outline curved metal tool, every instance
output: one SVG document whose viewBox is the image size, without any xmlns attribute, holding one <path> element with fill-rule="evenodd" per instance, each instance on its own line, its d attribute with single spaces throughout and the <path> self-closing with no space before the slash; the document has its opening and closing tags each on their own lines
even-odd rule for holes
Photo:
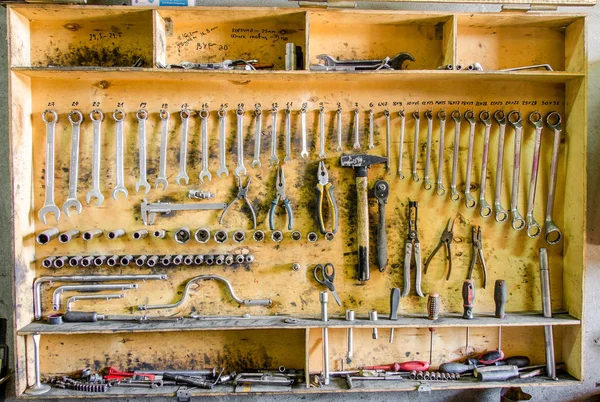
<svg viewBox="0 0 600 402">
<path fill-rule="evenodd" d="M 255 135 L 254 154 L 254 158 L 251 164 L 253 168 L 261 168 L 260 156 L 261 146 L 262 124 L 262 112 L 260 104 L 256 103 L 255 106 L 255 111 L 254 111 L 256 123 L 255 124 Z"/>
<path fill-rule="evenodd" d="M 175 180 L 179 186 L 180 184 L 182 179 L 186 185 L 189 184 L 189 178 L 186 172 L 187 148 L 187 142 L 189 122 L 190 112 L 186 109 L 181 109 L 180 115 L 182 122 L 181 138 L 180 149 L 180 156 L 179 160 L 180 164 L 179 172 Z"/>
<path fill-rule="evenodd" d="M 90 113 L 90 117 L 93 123 L 93 138 L 92 161 L 92 188 L 86 195 L 86 203 L 89 204 L 92 198 L 97 198 L 97 206 L 101 205 L 104 199 L 100 189 L 100 175 L 101 153 L 101 123 L 103 119 L 103 113 L 99 110 L 95 109 Z"/>
<path fill-rule="evenodd" d="M 454 132 L 453 157 L 452 169 L 451 176 L 451 195 L 450 197 L 452 201 L 458 201 L 460 198 L 457 188 L 458 164 L 460 135 L 460 131 L 461 115 L 459 110 L 455 110 L 450 114 L 455 123 Z"/>
<path fill-rule="evenodd" d="M 200 112 L 201 126 L 201 152 L 202 162 L 201 160 L 202 169 L 199 175 L 199 178 L 202 183 L 204 183 L 204 178 L 208 178 L 208 182 L 212 180 L 212 176 L 209 170 L 208 139 L 208 123 L 209 111 L 203 108 Z"/>
<path fill-rule="evenodd" d="M 112 193 L 113 199 L 117 200 L 118 193 L 123 193 L 127 199 L 128 191 L 124 184 L 124 151 L 123 128 L 124 120 L 125 116 L 122 110 L 116 109 L 113 113 L 113 118 L 115 121 L 116 139 L 116 183 Z"/>
<path fill-rule="evenodd" d="M 438 113 L 438 118 L 440 122 L 440 135 L 439 142 L 438 165 L 437 173 L 436 194 L 439 196 L 443 196 L 446 192 L 446 191 L 443 185 L 443 177 L 442 179 L 444 160 L 444 152 L 445 148 L 444 146 L 445 134 L 445 130 L 446 114 L 445 110 L 440 110 Z"/>
<path fill-rule="evenodd" d="M 535 219 L 534 214 L 535 198 L 536 194 L 537 180 L 539 169 L 539 162 L 541 146 L 541 140 L 543 125 L 543 117 L 538 111 L 534 111 L 529 116 L 528 121 L 534 126 L 535 130 L 534 147 L 532 161 L 532 167 L 528 195 L 528 204 L 526 213 L 527 229 L 527 235 L 531 238 L 537 238 L 541 233 L 541 227 Z"/>
<path fill-rule="evenodd" d="M 120 290 L 122 291 L 132 289 L 137 289 L 139 285 L 132 283 L 128 284 L 96 284 L 88 285 L 90 284 L 76 285 L 65 285 L 57 287 L 54 291 L 52 297 L 54 310 L 60 310 L 60 296 L 65 292 L 75 291 L 76 292 L 93 292 L 105 290 Z"/>
<path fill-rule="evenodd" d="M 140 177 L 135 186 L 136 192 L 139 192 L 140 188 L 143 187 L 145 188 L 144 193 L 146 194 L 150 191 L 151 187 L 147 180 L 146 157 L 146 139 L 145 124 L 149 115 L 145 109 L 141 109 L 136 112 L 136 117 L 138 121 L 138 129 L 139 151 L 139 161 Z"/>
<path fill-rule="evenodd" d="M 82 113 L 78 110 L 72 110 L 68 115 L 68 119 L 72 126 L 71 155 L 69 173 L 69 191 L 67 200 L 63 204 L 62 209 L 65 215 L 69 216 L 71 207 L 76 208 L 77 213 L 80 214 L 82 209 L 82 204 L 77 198 L 78 166 L 79 152 L 80 130 L 83 119 Z"/>
<path fill-rule="evenodd" d="M 487 109 L 480 112 L 479 118 L 484 125 L 484 140 L 482 158 L 482 166 L 480 184 L 480 194 L 479 199 L 480 211 L 480 215 L 485 218 L 489 217 L 492 213 L 492 209 L 488 202 L 485 199 L 487 175 L 487 167 L 489 151 L 489 146 L 491 127 L 491 117 Z"/>
<path fill-rule="evenodd" d="M 410 53 L 402 52 L 392 57 L 385 57 L 384 59 L 376 60 L 338 60 L 327 54 L 323 54 L 317 55 L 317 59 L 323 61 L 323 64 L 311 65 L 311 70 L 343 71 L 346 70 L 379 70 L 383 69 L 394 70 L 403 70 L 403 64 L 407 61 L 416 61 Z"/>
<path fill-rule="evenodd" d="M 553 245 L 559 243 L 562 239 L 562 233 L 554 222 L 552 217 L 555 193 L 556 189 L 556 179 L 558 167 L 558 160 L 562 129 L 561 125 L 562 121 L 561 115 L 557 112 L 553 111 L 546 116 L 546 125 L 553 130 L 554 136 L 549 187 L 548 192 L 548 197 L 545 221 L 545 238 L 548 243 Z M 552 124 L 553 119 L 557 120 Z"/>
<path fill-rule="evenodd" d="M 168 111 L 163 109 L 159 111 L 159 116 L 161 120 L 161 142 L 160 146 L 159 173 L 158 177 L 155 183 L 155 188 L 158 188 L 161 184 L 163 192 L 168 186 L 168 181 L 166 177 L 167 153 L 168 133 L 168 129 L 170 114 Z"/>
<path fill-rule="evenodd" d="M 470 188 L 471 182 L 472 161 L 473 157 L 474 136 L 475 130 L 475 115 L 473 110 L 469 110 L 463 115 L 469 124 L 469 135 L 468 150 L 467 163 L 465 185 L 465 203 L 466 207 L 470 209 L 476 207 L 476 200 L 471 194 Z"/>
<path fill-rule="evenodd" d="M 505 222 L 508 218 L 508 214 L 501 204 L 502 182 L 503 170 L 504 148 L 506 125 L 506 120 L 505 113 L 498 109 L 494 114 L 494 118 L 497 122 L 499 126 L 498 149 L 497 155 L 496 174 L 495 185 L 494 200 L 495 220 L 500 223 Z"/>
<path fill-rule="evenodd" d="M 247 196 L 248 189 L 251 181 L 251 177 L 249 177 L 245 186 L 242 185 L 241 178 L 237 176 L 238 184 L 238 192 L 235 198 L 227 205 L 222 214 L 219 220 L 219 223 L 221 226 L 225 215 L 229 208 L 233 205 L 235 201 L 239 199 L 245 201 L 249 208 L 252 216 L 253 224 L 253 229 L 256 229 L 256 215 L 253 207 Z"/>
<path fill-rule="evenodd" d="M 509 124 L 513 127 L 515 135 L 514 140 L 514 150 L 513 171 L 512 180 L 511 203 L 510 209 L 512 216 L 512 228 L 515 230 L 522 230 L 526 225 L 525 221 L 518 210 L 518 199 L 520 175 L 521 148 L 522 144 L 522 123 L 520 111 L 511 111 L 507 117 Z"/>
<path fill-rule="evenodd" d="M 417 165 L 419 149 L 419 142 L 420 120 L 420 111 L 416 111 L 412 113 L 415 122 L 415 126 L 414 139 L 413 149 L 412 174 L 412 178 L 414 182 L 419 182 L 419 178 L 417 172 Z"/>
<path fill-rule="evenodd" d="M 243 127 L 243 117 L 245 112 L 243 106 L 243 104 L 239 104 L 236 113 L 237 122 L 236 126 L 237 148 L 237 165 L 235 171 L 235 175 L 239 177 L 247 175 L 247 172 L 244 163 L 244 154 L 243 144 L 244 140 Z"/>
<path fill-rule="evenodd" d="M 44 206 L 39 210 L 38 215 L 39 219 L 46 225 L 46 215 L 50 213 L 54 214 L 56 221 L 58 222 L 60 215 L 60 210 L 56 205 L 54 201 L 54 182 L 55 160 L 54 149 L 55 127 L 58 120 L 58 114 L 53 110 L 45 110 L 42 114 L 42 118 L 46 124 L 46 158 L 45 181 L 45 199 Z M 51 115 L 52 117 L 49 121 L 46 117 L 47 115 Z"/>
<path fill-rule="evenodd" d="M 429 175 L 431 154 L 432 140 L 432 129 L 433 121 L 432 110 L 426 110 L 424 114 L 427 120 L 428 125 L 427 126 L 426 158 L 425 165 L 424 178 L 423 185 L 426 190 L 431 190 L 433 186 L 432 186 Z"/>
</svg>

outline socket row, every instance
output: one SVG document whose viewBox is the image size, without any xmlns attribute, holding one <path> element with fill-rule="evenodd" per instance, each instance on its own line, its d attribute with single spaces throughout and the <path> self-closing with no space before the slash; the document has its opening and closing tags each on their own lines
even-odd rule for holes
<svg viewBox="0 0 600 402">
<path fill-rule="evenodd" d="M 220 265 L 249 264 L 254 262 L 254 254 L 200 254 L 198 255 L 116 255 L 108 256 L 104 255 L 90 256 L 54 256 L 48 257 L 42 260 L 42 266 L 46 268 L 62 268 L 66 266 L 77 267 L 85 267 L 94 266 L 99 267 L 105 265 L 112 267 L 119 266 L 124 267 L 134 264 L 139 267 L 147 267 L 152 268 L 156 266 L 179 266 Z"/>
</svg>

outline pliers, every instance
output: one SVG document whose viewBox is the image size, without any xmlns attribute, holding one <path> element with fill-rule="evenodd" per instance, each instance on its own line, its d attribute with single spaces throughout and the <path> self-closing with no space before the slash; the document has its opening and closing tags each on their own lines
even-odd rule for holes
<svg viewBox="0 0 600 402">
<path fill-rule="evenodd" d="M 278 167 L 276 175 L 276 198 L 272 201 L 271 206 L 269 213 L 269 224 L 270 230 L 274 230 L 274 220 L 275 210 L 280 200 L 282 201 L 287 214 L 288 220 L 288 230 L 291 230 L 293 226 L 293 215 L 289 200 L 285 193 L 285 179 L 284 172 L 282 167 Z"/>
<path fill-rule="evenodd" d="M 408 223 L 409 229 L 405 248 L 404 271 L 404 285 L 401 297 L 407 296 L 410 292 L 411 270 L 412 254 L 414 250 L 416 274 L 415 279 L 415 291 L 420 297 L 424 297 L 424 296 L 421 290 L 421 260 L 420 245 L 417 232 L 418 204 L 416 201 L 409 201 L 408 218 Z"/>
<path fill-rule="evenodd" d="M 487 270 L 485 261 L 482 250 L 482 241 L 481 226 L 472 226 L 472 257 L 468 273 L 467 279 L 472 279 L 473 271 L 478 258 L 479 258 L 482 266 L 483 274 L 483 287 L 485 290 L 487 278 Z"/>
<path fill-rule="evenodd" d="M 324 199 L 326 198 L 330 209 L 330 214 L 332 214 L 332 233 L 336 233 L 338 228 L 338 211 L 336 201 L 333 194 L 333 185 L 329 182 L 328 173 L 324 162 L 320 160 L 317 173 L 318 179 L 318 183 L 316 187 L 318 192 L 317 208 L 317 212 L 320 230 L 323 235 L 327 232 L 324 219 L 323 208 Z"/>
<path fill-rule="evenodd" d="M 452 266 L 452 257 L 451 244 L 453 240 L 453 229 L 456 217 L 453 219 L 449 219 L 447 225 L 442 234 L 438 245 L 429 256 L 426 261 L 424 267 L 424 273 L 426 275 L 429 264 L 439 249 L 444 245 L 446 249 L 447 255 L 447 259 L 449 262 L 449 267 L 446 279 L 448 281 L 451 274 Z"/>
<path fill-rule="evenodd" d="M 251 181 L 251 177 L 249 177 L 246 183 L 246 187 L 242 186 L 241 178 L 237 176 L 238 184 L 238 192 L 236 196 L 227 206 L 220 217 L 219 224 L 222 224 L 225 215 L 229 208 L 234 204 L 236 200 L 240 199 L 245 201 L 246 205 L 247 204 L 252 215 L 253 223 L 253 229 L 256 229 L 257 224 L 256 221 L 256 215 L 252 205 L 248 199 L 247 196 L 248 189 Z"/>
</svg>

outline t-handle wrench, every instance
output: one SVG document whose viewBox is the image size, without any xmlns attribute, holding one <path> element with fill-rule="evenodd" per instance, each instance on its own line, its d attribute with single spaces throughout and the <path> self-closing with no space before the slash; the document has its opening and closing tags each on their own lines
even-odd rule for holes
<svg viewBox="0 0 600 402">
<path fill-rule="evenodd" d="M 522 123 L 520 111 L 511 111 L 507 117 L 508 122 L 513 128 L 515 133 L 514 142 L 514 149 L 513 172 L 511 198 L 511 204 L 510 208 L 512 216 L 512 228 L 515 230 L 522 230 L 525 226 L 525 221 L 518 210 L 518 200 L 520 172 L 521 151 L 522 139 Z"/>
<path fill-rule="evenodd" d="M 461 198 L 457 190 L 458 163 L 459 152 L 460 132 L 461 115 L 459 110 L 455 110 L 450 114 L 455 123 L 454 130 L 453 158 L 451 177 L 451 195 L 450 197 L 452 201 L 457 201 Z"/>
<path fill-rule="evenodd" d="M 124 194 L 126 199 L 128 195 L 128 191 L 124 184 L 124 155 L 123 127 L 125 115 L 122 110 L 116 109 L 113 113 L 113 119 L 115 120 L 116 140 L 116 184 L 112 194 L 113 199 L 117 200 L 117 196 L 120 192 Z"/>
<path fill-rule="evenodd" d="M 71 207 L 75 207 L 78 214 L 80 214 L 82 209 L 82 204 L 77 198 L 78 165 L 79 153 L 80 130 L 83 119 L 82 113 L 78 110 L 72 110 L 68 115 L 68 119 L 72 126 L 71 151 L 71 155 L 69 173 L 69 191 L 67 200 L 63 204 L 62 209 L 65 215 L 69 216 Z"/>
<path fill-rule="evenodd" d="M 175 179 L 178 185 L 181 185 L 181 180 L 184 180 L 186 185 L 189 183 L 189 178 L 186 172 L 187 146 L 187 142 L 190 112 L 186 109 L 181 109 L 180 115 L 182 122 L 181 138 L 180 149 L 180 156 L 179 160 L 180 164 L 179 172 Z"/>
<path fill-rule="evenodd" d="M 424 114 L 427 120 L 427 133 L 426 152 L 426 156 L 424 176 L 424 180 L 423 185 L 426 190 L 431 190 L 433 186 L 432 186 L 429 175 L 431 154 L 432 140 L 432 135 L 433 119 L 432 110 L 426 110 Z"/>
<path fill-rule="evenodd" d="M 444 145 L 445 135 L 445 131 L 446 111 L 441 109 L 438 113 L 438 118 L 440 122 L 439 146 L 437 175 L 436 192 L 437 196 L 443 196 L 446 192 L 446 191 L 443 185 L 443 177 L 442 179 L 444 160 L 444 152 L 445 148 Z"/>
<path fill-rule="evenodd" d="M 145 124 L 149 115 L 145 109 L 141 109 L 136 112 L 136 117 L 138 121 L 139 152 L 139 161 L 140 177 L 135 186 L 137 192 L 139 192 L 140 188 L 144 186 L 146 195 L 149 192 L 151 187 L 147 181 L 146 156 L 146 141 Z"/>
<path fill-rule="evenodd" d="M 413 148 L 412 174 L 412 178 L 414 182 L 418 182 L 420 180 L 417 173 L 417 164 L 419 148 L 419 142 L 420 120 L 420 111 L 416 111 L 412 114 L 415 121 L 414 143 Z"/>
<path fill-rule="evenodd" d="M 55 161 L 54 148 L 55 128 L 58 118 L 58 114 L 53 110 L 45 110 L 42 114 L 42 118 L 46 124 L 46 159 L 45 182 L 45 199 L 44 206 L 39 210 L 38 215 L 39 219 L 46 225 L 46 215 L 50 213 L 54 214 L 56 221 L 58 222 L 60 215 L 60 210 L 56 205 L 54 201 L 54 181 Z M 50 115 L 50 120 L 46 117 Z"/>
<path fill-rule="evenodd" d="M 261 106 L 258 102 L 255 106 L 255 111 L 254 111 L 256 123 L 255 121 L 256 128 L 255 126 L 255 135 L 254 154 L 254 158 L 252 162 L 252 168 L 261 168 L 260 155 L 261 146 L 262 126 L 262 111 Z"/>
<path fill-rule="evenodd" d="M 342 109 L 341 104 L 338 103 L 337 114 L 337 144 L 336 151 L 342 151 Z"/>
<path fill-rule="evenodd" d="M 404 143 L 405 121 L 405 115 L 404 110 L 400 110 L 398 114 L 401 120 L 400 125 L 399 151 L 398 160 L 398 174 L 400 179 L 404 179 L 406 177 L 405 176 L 402 171 L 403 148 Z"/>
<path fill-rule="evenodd" d="M 202 159 L 201 163 L 202 169 L 199 175 L 199 178 L 202 183 L 204 183 L 204 178 L 208 178 L 208 182 L 212 180 L 212 176 L 209 170 L 208 140 L 208 123 L 209 111 L 203 107 L 200 112 L 201 126 L 201 154 Z"/>
<path fill-rule="evenodd" d="M 285 127 L 285 156 L 283 160 L 287 164 L 292 162 L 291 153 L 291 111 L 289 105 L 284 109 Z"/>
<path fill-rule="evenodd" d="M 301 156 L 304 160 L 308 158 L 307 143 L 307 138 L 306 115 L 306 111 L 307 103 L 303 103 L 301 109 L 300 113 L 301 117 L 301 143 L 302 147 L 301 152 Z"/>
<path fill-rule="evenodd" d="M 549 187 L 546 213 L 545 220 L 545 238 L 548 243 L 553 245 L 559 243 L 562 238 L 562 233 L 553 221 L 552 215 L 556 188 L 556 180 L 558 165 L 558 160 L 562 129 L 561 123 L 562 121 L 561 115 L 557 112 L 553 111 L 546 116 L 546 123 L 554 132 L 554 136 Z"/>
<path fill-rule="evenodd" d="M 324 106 L 322 105 L 320 107 L 319 114 L 319 118 L 320 140 L 320 151 L 318 156 L 321 160 L 326 158 L 325 145 L 325 117 Z"/>
<path fill-rule="evenodd" d="M 168 129 L 170 114 L 168 111 L 163 109 L 159 111 L 159 116 L 161 120 L 161 141 L 160 150 L 159 171 L 159 175 L 155 183 L 155 188 L 157 188 L 161 185 L 163 186 L 162 190 L 164 191 L 168 186 L 168 181 L 166 177 L 167 151 L 168 133 Z"/>
<path fill-rule="evenodd" d="M 475 130 L 475 115 L 472 109 L 467 111 L 464 115 L 469 124 L 469 135 L 468 148 L 467 163 L 465 185 L 465 206 L 470 209 L 476 207 L 476 200 L 471 194 L 470 188 L 471 182 L 472 161 L 473 157 L 474 136 Z"/>
<path fill-rule="evenodd" d="M 482 161 L 479 202 L 480 208 L 480 215 L 485 218 L 489 217 L 492 213 L 492 209 L 485 198 L 487 175 L 487 167 L 489 151 L 489 146 L 491 127 L 491 117 L 487 109 L 480 112 L 479 118 L 484 125 L 484 140 L 482 157 Z"/>
<path fill-rule="evenodd" d="M 245 112 L 242 104 L 238 104 L 238 107 L 236 111 L 237 122 L 236 126 L 237 130 L 236 137 L 237 135 L 237 165 L 235 171 L 235 175 L 239 177 L 246 176 L 247 172 L 244 163 L 244 150 L 243 148 L 244 144 L 243 121 L 243 117 Z"/>
<path fill-rule="evenodd" d="M 361 148 L 359 138 L 359 117 L 360 111 L 358 107 L 359 106 L 356 106 L 354 112 L 354 137 L 355 141 L 353 147 L 355 150 L 359 150 Z"/>
<path fill-rule="evenodd" d="M 277 118 L 278 108 L 274 104 L 271 110 L 272 116 L 271 144 L 271 153 L 269 161 L 269 166 L 276 166 L 279 164 L 279 160 L 277 156 Z M 305 133 L 305 126 L 304 124 L 303 139 L 303 152 L 305 152 L 305 138 L 306 140 Z"/>
<path fill-rule="evenodd" d="M 526 213 L 527 229 L 527 235 L 531 238 L 537 238 L 541 233 L 541 227 L 535 219 L 534 216 L 534 209 L 538 174 L 539 170 L 539 162 L 541 146 L 541 140 L 543 125 L 543 116 L 537 111 L 535 111 L 530 114 L 528 119 L 535 129 L 534 146 L 532 162 L 532 167 L 528 195 L 528 204 Z"/>
<path fill-rule="evenodd" d="M 101 123 L 103 119 L 103 113 L 97 109 L 90 112 L 90 117 L 93 123 L 93 138 L 92 161 L 92 188 L 86 195 L 86 202 L 88 205 L 93 197 L 97 199 L 97 206 L 101 205 L 104 199 L 100 189 L 100 175 L 101 153 Z"/>
<path fill-rule="evenodd" d="M 498 109 L 494 114 L 494 118 L 497 122 L 499 126 L 498 148 L 495 184 L 494 200 L 495 220 L 500 223 L 505 222 L 508 218 L 508 214 L 501 204 L 502 182 L 503 170 L 504 148 L 506 125 L 506 120 L 505 113 Z"/>
</svg>

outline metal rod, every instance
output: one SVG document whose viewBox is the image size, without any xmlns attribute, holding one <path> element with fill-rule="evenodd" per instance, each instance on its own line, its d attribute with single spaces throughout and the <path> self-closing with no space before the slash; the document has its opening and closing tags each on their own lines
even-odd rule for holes
<svg viewBox="0 0 600 402">
<path fill-rule="evenodd" d="M 324 327 L 322 330 L 323 346 L 323 373 L 324 371 L 323 380 L 325 385 L 329 385 L 330 381 L 329 366 L 329 361 L 328 338 L 328 328 Z M 321 312 L 321 317 L 323 322 L 328 322 L 328 314 L 327 310 L 328 304 L 328 294 L 325 290 L 324 292 L 320 292 Z"/>
<path fill-rule="evenodd" d="M 541 282 L 542 300 L 543 316 L 547 318 L 552 318 L 552 312 L 550 286 L 548 260 L 547 250 L 544 248 L 540 248 L 540 274 Z M 546 363 L 546 373 L 549 378 L 556 379 L 556 369 L 553 334 L 553 327 L 547 324 L 544 328 Z"/>
</svg>

